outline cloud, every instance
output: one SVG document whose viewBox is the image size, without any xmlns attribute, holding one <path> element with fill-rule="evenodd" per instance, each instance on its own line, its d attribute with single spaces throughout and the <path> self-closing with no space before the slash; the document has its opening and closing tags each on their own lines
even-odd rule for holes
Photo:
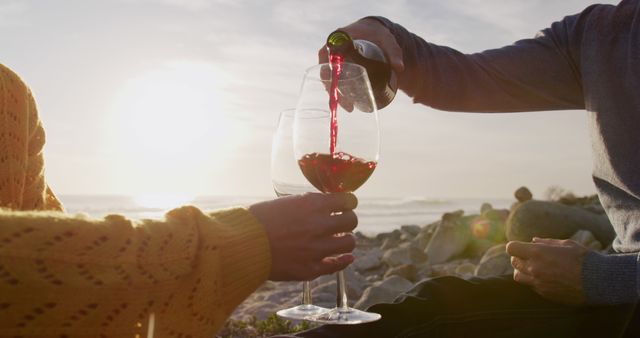
<svg viewBox="0 0 640 338">
<path fill-rule="evenodd" d="M 0 2 L 0 27 L 19 26 L 24 26 L 25 24 L 24 16 L 28 11 L 29 7 L 26 2 L 22 1 L 14 0 L 7 0 Z"/>
<path fill-rule="evenodd" d="M 196 11 L 209 10 L 221 5 L 226 6 L 237 7 L 242 5 L 247 1 L 241 0 L 119 0 L 126 3 L 143 4 L 157 4 L 170 6 L 180 8 L 189 11 Z"/>
</svg>

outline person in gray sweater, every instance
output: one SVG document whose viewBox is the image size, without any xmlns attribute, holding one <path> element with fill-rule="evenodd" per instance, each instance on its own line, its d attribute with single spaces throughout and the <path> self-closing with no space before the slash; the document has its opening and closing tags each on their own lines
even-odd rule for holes
<svg viewBox="0 0 640 338">
<path fill-rule="evenodd" d="M 444 277 L 424 281 L 392 304 L 377 304 L 368 310 L 383 314 L 381 321 L 358 325 L 327 325 L 298 335 L 305 337 L 343 336 L 348 337 L 547 337 L 640 337 L 638 330 L 640 315 L 636 310 L 640 286 L 640 0 L 624 0 L 617 5 L 593 5 L 576 15 L 568 16 L 538 33 L 534 38 L 518 41 L 511 45 L 474 54 L 464 54 L 450 48 L 429 43 L 384 17 L 368 17 L 342 28 L 355 39 L 364 39 L 374 42 L 384 50 L 398 76 L 398 87 L 419 103 L 443 110 L 486 113 L 576 109 L 586 110 L 590 121 L 594 164 L 593 179 L 601 202 L 616 232 L 613 251 L 606 255 L 591 251 L 573 241 L 535 238 L 532 242 L 509 242 L 506 248 L 515 271 L 513 275 L 485 279 Z"/>
</svg>

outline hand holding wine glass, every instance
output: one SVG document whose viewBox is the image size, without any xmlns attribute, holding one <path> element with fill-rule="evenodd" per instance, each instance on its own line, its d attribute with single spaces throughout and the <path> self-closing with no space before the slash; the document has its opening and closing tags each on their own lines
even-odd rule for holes
<svg viewBox="0 0 640 338">
<path fill-rule="evenodd" d="M 274 281 L 291 280 L 310 280 L 322 275 L 335 272 L 348 266 L 354 259 L 350 253 L 355 247 L 355 239 L 351 236 L 337 237 L 333 234 L 353 231 L 357 224 L 357 218 L 353 210 L 357 204 L 357 200 L 353 194 L 330 194 L 308 193 L 301 195 L 293 195 L 251 205 L 249 209 L 264 226 L 271 247 L 272 264 L 269 279 Z M 343 212 L 341 217 L 331 216 L 336 212 Z"/>
</svg>

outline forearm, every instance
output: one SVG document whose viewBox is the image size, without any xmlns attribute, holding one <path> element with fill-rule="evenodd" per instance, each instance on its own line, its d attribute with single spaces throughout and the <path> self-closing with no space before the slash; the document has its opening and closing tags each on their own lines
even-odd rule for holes
<svg viewBox="0 0 640 338">
<path fill-rule="evenodd" d="M 639 271 L 639 253 L 623 254 L 604 255 L 594 252 L 589 252 L 585 258 L 582 268 L 582 275 L 583 289 L 588 303 L 593 304 L 613 304 L 632 303 L 638 301 L 640 292 Z"/>
<path fill-rule="evenodd" d="M 92 220 L 85 217 L 46 212 L 0 212 L 0 267 L 7 278 L 0 281 L 0 303 L 11 305 L 8 312 L 0 308 L 0 322 L 6 323 L 8 328 L 14 327 L 36 307 L 46 304 L 56 304 L 55 308 L 41 315 L 43 319 L 38 323 L 48 323 L 47 334 L 91 335 L 96 336 L 105 332 L 113 336 L 121 336 L 125 330 L 134 329 L 133 321 L 145 322 L 148 313 L 156 313 L 157 329 L 166 334 L 167 330 L 198 336 L 210 336 L 220 328 L 234 307 L 266 280 L 270 269 L 270 257 L 268 241 L 262 227 L 247 210 L 241 208 L 225 210 L 206 215 L 193 207 L 182 207 L 168 212 L 165 220 L 148 220 L 135 222 L 118 215 L 107 216 L 104 220 Z M 65 328 L 63 319 L 75 315 L 79 308 L 90 313 L 75 320 L 73 327 Z M 24 333 L 27 331 L 4 331 L 0 328 L 0 335 Z M 39 325 L 30 325 L 28 332 L 39 332 Z M 111 313 L 116 308 L 119 315 Z"/>
<path fill-rule="evenodd" d="M 399 76 L 399 87 L 417 102 L 442 110 L 484 112 L 507 112 L 541 110 L 574 109 L 583 108 L 584 102 L 579 77 L 579 68 L 574 59 L 575 46 L 569 32 L 573 33 L 576 29 L 565 27 L 575 22 L 571 18 L 556 24 L 534 39 L 521 40 L 510 46 L 474 54 L 464 54 L 453 49 L 429 43 L 401 26 L 381 17 L 373 17 L 385 25 L 395 37 L 402 50 L 405 69 Z"/>
</svg>

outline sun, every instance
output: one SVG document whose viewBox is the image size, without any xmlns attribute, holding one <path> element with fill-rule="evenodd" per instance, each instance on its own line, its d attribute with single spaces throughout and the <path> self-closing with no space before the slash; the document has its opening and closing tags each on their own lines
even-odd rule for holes
<svg viewBox="0 0 640 338">
<path fill-rule="evenodd" d="M 115 162 L 112 174 L 125 191 L 132 194 L 172 194 L 198 191 L 198 179 L 203 180 L 208 166 L 212 166 L 213 158 L 222 163 L 233 150 L 234 142 L 241 134 L 226 111 L 222 86 L 224 73 L 212 63 L 174 60 L 158 68 L 131 78 L 120 88 L 111 110 L 108 134 Z"/>
</svg>

